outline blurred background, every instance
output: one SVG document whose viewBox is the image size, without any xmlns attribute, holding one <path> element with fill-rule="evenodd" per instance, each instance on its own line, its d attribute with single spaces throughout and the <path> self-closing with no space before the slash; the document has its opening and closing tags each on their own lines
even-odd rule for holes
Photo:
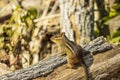
<svg viewBox="0 0 120 80">
<path fill-rule="evenodd" d="M 60 20 L 61 16 L 60 13 L 61 9 L 60 8 L 59 1 L 57 0 L 0 0 L 0 63 L 4 64 L 8 68 L 13 71 L 18 69 L 25 68 L 42 60 L 48 57 L 52 54 L 54 54 L 58 52 L 59 51 L 57 45 L 50 41 L 50 37 L 55 34 L 60 32 Z M 94 30 L 93 34 L 94 38 L 96 38 L 100 36 L 104 36 L 111 44 L 118 44 L 120 41 L 120 0 L 95 0 L 94 3 Z"/>
</svg>

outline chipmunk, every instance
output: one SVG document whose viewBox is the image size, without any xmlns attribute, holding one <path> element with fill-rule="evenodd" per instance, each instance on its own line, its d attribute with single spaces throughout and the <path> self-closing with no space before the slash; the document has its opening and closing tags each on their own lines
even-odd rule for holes
<svg viewBox="0 0 120 80">
<path fill-rule="evenodd" d="M 83 52 L 82 47 L 75 43 L 76 42 L 71 41 L 66 37 L 64 32 L 61 32 L 63 33 L 53 36 L 50 38 L 51 40 L 52 41 L 58 45 L 61 50 L 61 52 L 65 52 L 67 54 L 66 58 L 67 56 L 67 61 L 69 69 L 70 68 L 74 68 L 75 67 L 74 64 L 79 63 L 80 63 L 80 66 L 81 64 L 84 69 L 86 80 L 88 80 L 88 78 L 89 74 L 88 76 L 89 72 L 88 69 L 83 57 Z"/>
</svg>

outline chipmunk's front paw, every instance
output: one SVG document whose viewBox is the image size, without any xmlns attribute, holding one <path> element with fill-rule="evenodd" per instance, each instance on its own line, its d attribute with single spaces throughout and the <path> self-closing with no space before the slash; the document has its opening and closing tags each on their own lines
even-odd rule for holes
<svg viewBox="0 0 120 80">
<path fill-rule="evenodd" d="M 73 69 L 75 67 L 71 65 L 67 65 L 66 68 L 67 69 Z"/>
</svg>

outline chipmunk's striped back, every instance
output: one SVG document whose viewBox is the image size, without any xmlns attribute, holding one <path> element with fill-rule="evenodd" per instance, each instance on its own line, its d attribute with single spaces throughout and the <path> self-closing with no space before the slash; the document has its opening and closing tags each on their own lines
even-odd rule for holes
<svg viewBox="0 0 120 80">
<path fill-rule="evenodd" d="M 64 49 L 63 52 L 64 50 L 67 55 L 67 59 L 68 65 L 70 68 L 73 68 L 75 63 L 80 63 L 82 66 L 84 70 L 85 74 L 86 80 L 88 80 L 88 76 L 89 72 L 88 73 L 87 65 L 85 63 L 83 53 L 82 47 L 77 44 L 74 42 L 69 40 L 65 35 L 65 33 L 60 33 L 62 34 L 58 34 L 62 36 L 59 36 L 59 38 L 58 37 L 57 35 L 55 40 L 55 37 L 53 38 L 54 40 L 51 40 L 57 44 L 59 44 L 59 47 L 61 47 L 61 49 Z M 59 42 L 57 39 L 60 39 Z"/>
</svg>

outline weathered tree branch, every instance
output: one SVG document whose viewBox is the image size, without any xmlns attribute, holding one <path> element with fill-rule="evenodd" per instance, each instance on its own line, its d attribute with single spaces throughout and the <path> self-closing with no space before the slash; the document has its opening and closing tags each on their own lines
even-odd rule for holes
<svg viewBox="0 0 120 80">
<path fill-rule="evenodd" d="M 99 37 L 94 40 L 83 46 L 84 50 L 88 52 L 89 51 L 94 54 L 99 53 L 97 52 L 102 52 L 106 51 L 110 49 L 112 49 L 111 43 L 110 45 L 102 35 L 101 37 Z"/>
<path fill-rule="evenodd" d="M 78 68 L 79 69 L 65 69 L 65 66 L 63 65 L 62 64 L 66 63 L 66 59 L 65 56 L 60 56 L 62 57 L 56 55 L 54 55 L 44 60 L 43 60 L 36 64 L 24 69 L 18 70 L 14 72 L 0 76 L 0 80 L 19 80 L 23 79 L 21 80 L 33 79 L 39 77 L 43 79 L 41 80 L 45 80 L 46 77 L 44 76 L 50 77 L 51 75 L 49 74 L 55 74 L 55 72 L 58 68 L 60 69 L 60 70 L 57 75 L 53 77 L 52 76 L 53 80 L 56 80 L 56 76 L 59 77 L 63 78 L 62 80 L 66 80 L 70 78 L 75 80 L 82 79 L 83 79 L 82 70 Z M 110 73 L 119 68 L 120 66 L 118 66 L 120 62 L 120 57 L 120 55 L 118 55 L 119 57 L 115 56 L 114 57 L 112 56 L 113 58 L 110 58 L 110 57 L 111 54 L 117 55 L 115 54 L 119 53 L 120 53 L 120 52 L 119 48 L 116 49 L 118 49 L 116 53 L 114 52 L 110 52 L 112 53 L 107 55 L 108 56 L 110 56 L 108 57 L 98 57 L 98 58 L 96 57 L 100 55 L 98 54 L 92 57 L 94 57 L 94 62 L 95 63 L 91 64 L 92 60 L 92 58 L 87 55 L 86 54 L 85 60 L 86 58 L 86 63 L 88 66 L 93 65 L 90 67 L 90 71 L 91 79 L 95 79 L 97 76 L 99 79 L 99 75 L 103 74 L 101 73 L 106 73 L 109 74 Z M 87 52 L 91 52 L 95 53 L 98 52 L 107 51 L 107 50 L 112 48 L 112 46 L 108 43 L 107 43 L 103 37 L 100 37 L 92 41 L 88 44 L 84 46 L 84 48 Z M 65 73 L 64 74 L 64 78 L 62 75 L 62 73 L 60 77 L 59 72 Z M 104 54 L 100 53 L 105 56 L 107 53 Z M 107 73 L 107 71 L 106 69 L 110 69 Z M 101 60 L 97 59 L 100 58 Z M 111 65 L 116 64 L 113 66 Z M 109 50 L 108 53 L 110 53 Z M 111 59 L 107 60 L 109 58 Z M 108 61 L 103 61 L 106 60 Z M 107 64 L 109 65 L 104 65 Z M 60 66 L 61 66 L 61 67 L 57 67 Z M 117 60 L 117 64 L 116 62 Z M 57 69 L 55 69 L 56 67 Z M 63 69 L 62 67 L 63 66 Z M 68 72 L 65 72 L 66 71 Z M 100 72 L 101 71 L 103 72 Z"/>
<path fill-rule="evenodd" d="M 31 66 L 28 68 L 23 69 L 19 70 L 16 71 L 2 76 L 1 75 L 0 80 L 22 80 L 20 79 L 24 80 L 31 79 L 38 77 L 45 76 L 54 70 L 55 67 L 56 69 L 56 67 L 61 65 L 62 64 L 66 62 L 65 57 L 64 56 L 60 57 L 59 57 L 56 55 L 52 56 L 50 58 L 43 60 L 36 64 Z"/>
<path fill-rule="evenodd" d="M 120 47 L 115 47 L 114 49 L 103 54 L 96 55 L 94 60 L 94 64 L 90 67 L 90 69 L 92 76 L 91 80 L 93 79 L 98 80 L 111 80 L 113 78 L 118 78 L 114 80 L 119 80 L 120 78 L 119 74 L 120 76 L 120 53 L 119 55 L 120 51 Z M 101 58 L 101 59 L 98 63 L 97 61 Z"/>
<path fill-rule="evenodd" d="M 120 54 L 119 55 L 120 51 L 120 47 L 117 46 L 115 47 L 111 50 L 107 51 L 106 52 L 95 55 L 94 58 L 92 65 L 89 67 L 90 71 L 89 76 L 90 76 L 90 80 L 119 80 L 120 78 Z M 56 69 L 50 74 L 46 77 L 40 77 L 36 79 L 39 80 L 49 80 L 47 79 L 54 80 L 85 80 L 84 77 L 83 71 L 80 67 L 77 69 L 66 69 L 66 67 L 64 67 L 68 65 L 62 65 L 64 66 L 61 66 Z"/>
</svg>

